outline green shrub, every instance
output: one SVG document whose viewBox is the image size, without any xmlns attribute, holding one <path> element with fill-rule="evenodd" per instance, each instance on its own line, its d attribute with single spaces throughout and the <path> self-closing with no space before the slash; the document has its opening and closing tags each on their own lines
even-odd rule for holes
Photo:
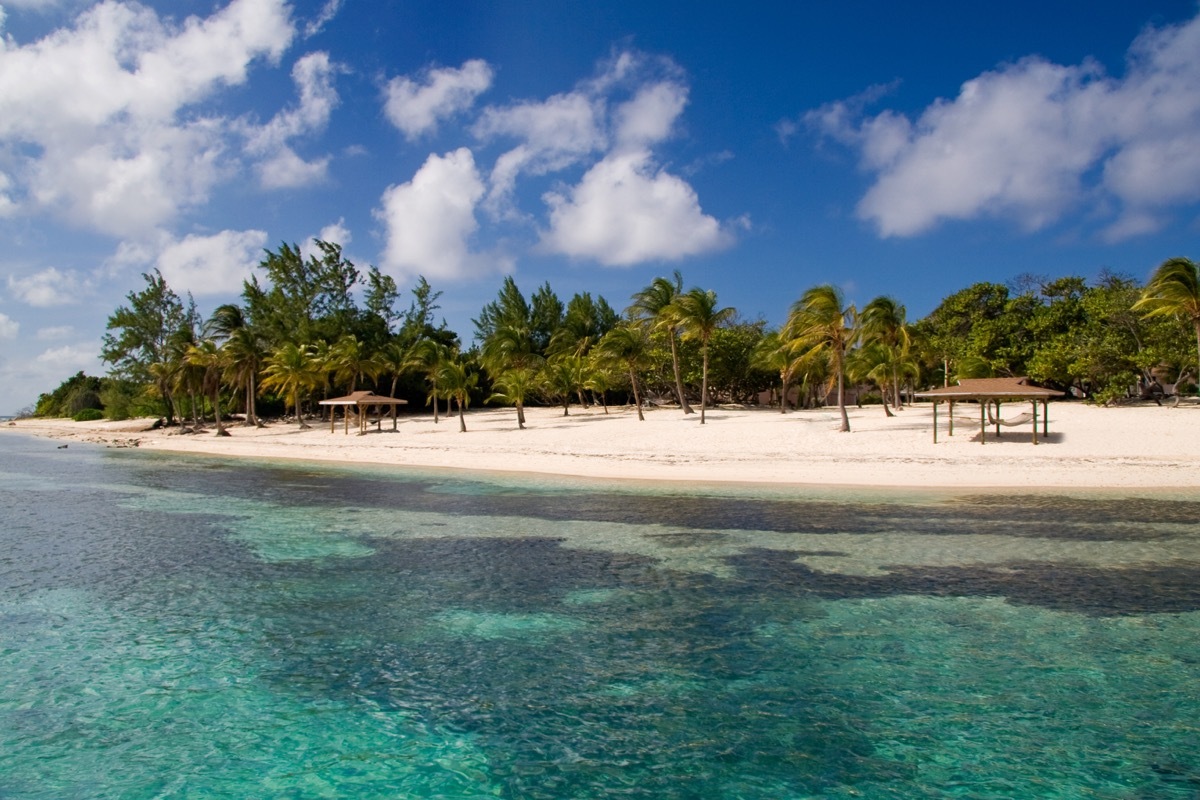
<svg viewBox="0 0 1200 800">
<path fill-rule="evenodd" d="M 77 422 L 86 422 L 98 420 L 105 418 L 104 412 L 96 408 L 85 408 L 75 413 L 72 419 Z"/>
</svg>

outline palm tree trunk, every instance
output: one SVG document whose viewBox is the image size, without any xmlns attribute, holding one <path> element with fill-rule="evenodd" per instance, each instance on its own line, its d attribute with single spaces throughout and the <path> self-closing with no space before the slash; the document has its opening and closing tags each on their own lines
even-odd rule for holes
<svg viewBox="0 0 1200 800">
<path fill-rule="evenodd" d="M 523 403 L 517 403 L 515 404 L 517 415 L 519 430 L 525 430 L 525 422 L 524 407 Z"/>
<path fill-rule="evenodd" d="M 434 412 L 434 421 L 436 425 L 439 421 L 439 408 L 438 389 L 436 380 L 432 380 L 432 401 Z"/>
<path fill-rule="evenodd" d="M 630 372 L 631 384 L 635 399 L 635 404 L 637 411 L 639 421 L 644 421 L 644 415 L 643 415 L 638 382 L 636 374 L 631 365 Z"/>
<path fill-rule="evenodd" d="M 219 405 L 219 400 L 220 388 L 218 384 L 214 391 L 213 400 L 215 423 L 216 421 L 216 436 L 228 436 L 230 435 L 223 425 Z"/>
<path fill-rule="evenodd" d="M 465 423 L 464 404 L 460 397 L 457 402 L 458 408 L 458 413 L 460 424 L 460 432 L 466 432 L 467 430 Z M 449 406 L 449 399 L 448 404 Z"/>
<path fill-rule="evenodd" d="M 897 411 L 902 410 L 902 400 L 897 366 L 893 365 L 893 382 L 892 386 L 893 392 L 893 404 Z"/>
<path fill-rule="evenodd" d="M 695 410 L 691 408 L 687 401 L 682 382 L 678 351 L 678 346 L 674 329 L 673 328 L 668 331 L 670 340 L 673 363 L 673 370 L 677 395 L 682 409 L 685 414 L 693 414 Z"/>
<path fill-rule="evenodd" d="M 838 372 L 838 403 L 842 421 L 840 429 L 840 432 L 850 432 L 850 426 L 847 412 L 844 400 L 844 363 L 842 359 L 838 359 L 836 367 Z"/>
<path fill-rule="evenodd" d="M 705 414 L 708 397 L 708 349 L 706 343 L 703 349 L 702 370 L 702 390 L 701 401 L 700 424 L 705 424 Z"/>
</svg>

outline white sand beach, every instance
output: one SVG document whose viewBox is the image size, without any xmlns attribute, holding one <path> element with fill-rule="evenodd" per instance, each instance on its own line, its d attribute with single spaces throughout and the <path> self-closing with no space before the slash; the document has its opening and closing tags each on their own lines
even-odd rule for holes
<svg viewBox="0 0 1200 800">
<path fill-rule="evenodd" d="M 1050 404 L 1049 438 L 1033 446 L 1029 424 L 1003 428 L 999 439 L 990 425 L 986 442 L 980 445 L 977 406 L 958 406 L 954 437 L 947 434 L 945 404 L 940 407 L 938 444 L 932 441 L 932 407 L 911 406 L 889 419 L 879 406 L 850 410 L 852 433 L 839 433 L 837 408 L 792 412 L 755 408 L 709 409 L 707 425 L 675 408 L 653 408 L 640 423 L 632 407 L 573 409 L 564 418 L 561 407 L 527 409 L 527 430 L 518 430 L 512 408 L 469 410 L 466 432 L 461 434 L 456 416 L 435 424 L 430 413 L 401 417 L 396 432 L 385 418 L 382 432 L 344 435 L 340 417 L 332 434 L 327 422 L 302 431 L 293 423 L 277 422 L 260 429 L 233 424 L 230 437 L 215 437 L 212 428 L 198 434 L 180 434 L 177 429 L 147 430 L 150 420 L 84 422 L 27 419 L 0 426 L 1 430 L 63 440 L 197 454 L 530 473 L 610 479 L 897 487 L 1091 488 L 1200 489 L 1200 406 L 1098 408 L 1079 403 Z M 1028 409 L 1015 403 L 1002 409 L 1008 419 Z"/>
</svg>

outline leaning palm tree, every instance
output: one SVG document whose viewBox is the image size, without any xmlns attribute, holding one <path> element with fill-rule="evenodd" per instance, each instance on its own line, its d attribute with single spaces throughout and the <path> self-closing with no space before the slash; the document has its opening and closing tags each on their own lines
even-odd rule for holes
<svg viewBox="0 0 1200 800">
<path fill-rule="evenodd" d="M 702 381 L 700 423 L 705 425 L 705 413 L 708 397 L 709 344 L 714 333 L 722 325 L 732 320 L 737 314 L 733 307 L 719 308 L 716 293 L 711 290 L 705 291 L 695 287 L 677 298 L 670 313 L 679 329 L 683 339 L 699 341 L 702 354 Z"/>
<path fill-rule="evenodd" d="M 638 373 L 644 368 L 649 355 L 649 344 L 646 332 L 642 326 L 627 324 L 622 324 L 611 330 L 600 340 L 595 350 L 602 365 L 620 365 L 627 371 L 635 401 L 639 421 L 644 421 Z"/>
<path fill-rule="evenodd" d="M 1156 270 L 1144 289 L 1141 297 L 1133 306 L 1134 310 L 1141 311 L 1148 317 L 1178 317 L 1188 320 L 1195 330 L 1198 358 L 1200 360 L 1200 269 L 1191 259 L 1176 257 L 1163 262 Z"/>
<path fill-rule="evenodd" d="M 827 352 L 837 387 L 842 432 L 850 432 L 850 427 L 845 402 L 845 365 L 847 353 L 858 339 L 857 311 L 853 305 L 845 305 L 841 292 L 836 287 L 827 284 L 808 289 L 791 309 L 785 328 L 787 335 L 797 340 L 805 355 L 813 356 Z"/>
<path fill-rule="evenodd" d="M 197 368 L 202 372 L 201 385 L 203 390 L 211 393 L 217 436 L 230 436 L 223 424 L 220 409 L 220 395 L 223 372 L 227 363 L 227 356 L 212 339 L 204 339 L 188 348 L 185 358 L 186 363 Z"/>
<path fill-rule="evenodd" d="M 291 343 L 285 343 L 267 359 L 261 386 L 268 389 L 276 388 L 291 397 L 300 429 L 306 429 L 311 427 L 305 423 L 301 414 L 300 399 L 302 391 L 319 385 L 323 374 L 310 349 Z"/>
<path fill-rule="evenodd" d="M 861 315 L 862 336 L 865 342 L 876 342 L 889 350 L 892 373 L 885 382 L 889 384 L 893 395 L 893 406 L 900 411 L 902 407 L 899 366 L 907 357 L 911 341 L 907 323 L 905 307 L 893 298 L 886 296 L 879 296 L 870 301 L 864 308 Z"/>
<path fill-rule="evenodd" d="M 443 363 L 439 371 L 438 379 L 443 391 L 448 397 L 452 397 L 456 401 L 460 423 L 460 432 L 466 432 L 465 417 L 465 409 L 469 405 L 470 393 L 476 386 L 478 379 L 478 374 L 471 371 L 465 363 L 458 359 L 452 359 Z"/>
<path fill-rule="evenodd" d="M 671 350 L 676 393 L 682 410 L 686 414 L 694 413 L 687 400 L 682 381 L 678 345 L 679 330 L 674 315 L 674 303 L 683 292 L 681 274 L 677 269 L 674 273 L 674 282 L 662 277 L 655 278 L 648 287 L 632 296 L 633 301 L 626 313 L 632 318 L 650 327 L 661 329 L 667 334 Z"/>
<path fill-rule="evenodd" d="M 536 370 L 526 367 L 520 367 L 507 370 L 499 375 L 493 382 L 494 392 L 488 399 L 488 403 L 494 401 L 513 405 L 517 410 L 517 417 L 519 430 L 525 430 L 525 421 L 523 410 L 526 399 L 534 393 L 539 383 L 539 375 Z"/>
</svg>

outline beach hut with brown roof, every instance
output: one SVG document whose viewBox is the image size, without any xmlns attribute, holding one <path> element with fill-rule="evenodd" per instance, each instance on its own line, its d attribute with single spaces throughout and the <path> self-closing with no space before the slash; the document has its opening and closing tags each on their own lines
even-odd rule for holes
<svg viewBox="0 0 1200 800">
<path fill-rule="evenodd" d="M 994 419 L 996 437 L 1000 436 L 1000 426 L 1022 424 L 1027 421 L 1032 421 L 1032 443 L 1038 445 L 1038 404 L 1042 404 L 1042 438 L 1048 437 L 1048 399 L 1064 396 L 1063 392 L 1036 386 L 1030 383 L 1026 377 L 963 379 L 956 385 L 915 393 L 916 397 L 933 400 L 933 441 L 937 444 L 938 407 L 943 401 L 949 404 L 949 434 L 953 435 L 954 415 L 954 403 L 959 402 L 978 402 L 980 410 L 980 443 L 986 443 L 986 427 L 991 407 L 995 408 Z M 1010 401 L 1032 403 L 1032 412 L 1027 417 L 1009 421 L 1002 420 L 1000 416 L 1001 403 Z"/>
<path fill-rule="evenodd" d="M 349 411 L 351 406 L 356 407 L 359 435 L 365 435 L 367 424 L 365 410 L 374 407 L 390 406 L 390 413 L 393 426 L 392 431 L 397 430 L 396 406 L 408 404 L 406 400 L 376 395 L 369 391 L 356 391 L 347 396 L 319 401 L 320 406 L 343 407 L 344 433 L 348 434 L 349 422 Z M 336 412 L 330 414 L 331 432 L 334 432 Z"/>
</svg>

